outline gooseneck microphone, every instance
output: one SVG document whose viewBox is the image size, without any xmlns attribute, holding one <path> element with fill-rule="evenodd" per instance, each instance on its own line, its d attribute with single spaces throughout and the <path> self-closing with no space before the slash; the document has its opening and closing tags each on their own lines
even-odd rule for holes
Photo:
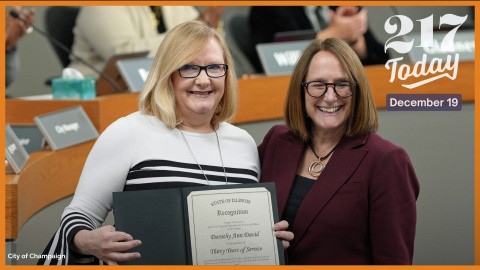
<svg viewBox="0 0 480 270">
<path fill-rule="evenodd" d="M 18 19 L 45 37 L 49 40 L 55 45 L 70 55 L 76 60 L 80 62 L 88 67 L 103 78 L 112 85 L 116 92 L 124 92 L 124 90 L 112 79 L 104 73 L 80 57 L 74 54 L 71 49 L 66 46 L 49 34 L 22 18 L 19 13 L 14 10 L 10 10 L 9 14 L 16 19 Z"/>
</svg>

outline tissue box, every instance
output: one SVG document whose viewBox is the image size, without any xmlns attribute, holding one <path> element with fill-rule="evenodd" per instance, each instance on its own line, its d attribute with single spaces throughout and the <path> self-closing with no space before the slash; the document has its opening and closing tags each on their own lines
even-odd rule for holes
<svg viewBox="0 0 480 270">
<path fill-rule="evenodd" d="M 52 80 L 52 93 L 54 99 L 93 99 L 96 97 L 95 80 L 93 77 L 88 77 L 86 78 L 56 78 Z"/>
</svg>

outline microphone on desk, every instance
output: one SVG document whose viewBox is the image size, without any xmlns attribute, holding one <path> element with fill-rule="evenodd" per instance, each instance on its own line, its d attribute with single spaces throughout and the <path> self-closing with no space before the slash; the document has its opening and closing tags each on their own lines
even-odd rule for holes
<svg viewBox="0 0 480 270">
<path fill-rule="evenodd" d="M 49 34 L 22 18 L 19 13 L 14 10 L 10 10 L 9 14 L 14 18 L 20 20 L 27 25 L 45 37 L 59 48 L 67 53 L 80 62 L 88 67 L 103 78 L 110 84 L 112 85 L 116 92 L 124 92 L 124 90 L 120 87 L 118 85 L 113 79 L 108 76 L 103 72 L 99 70 L 91 64 L 86 61 L 80 57 L 74 54 L 71 49 L 66 46 Z"/>
</svg>

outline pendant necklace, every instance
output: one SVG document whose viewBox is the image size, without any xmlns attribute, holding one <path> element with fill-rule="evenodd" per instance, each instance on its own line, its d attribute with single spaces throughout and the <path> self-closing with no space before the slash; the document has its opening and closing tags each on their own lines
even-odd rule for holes
<svg viewBox="0 0 480 270">
<path fill-rule="evenodd" d="M 318 156 L 313 148 L 312 144 L 311 143 L 309 144 L 312 151 L 318 160 L 313 160 L 315 161 L 311 162 L 308 168 L 308 171 L 310 175 L 314 177 L 318 177 L 326 166 L 322 161 L 330 156 L 338 145 L 338 144 L 334 147 L 333 147 L 331 151 L 324 156 L 320 157 Z"/>
<path fill-rule="evenodd" d="M 193 158 L 197 164 L 200 170 L 203 174 L 207 183 L 209 187 L 210 185 L 210 183 L 208 178 L 207 177 L 200 164 L 197 160 L 184 134 L 181 129 L 177 128 L 180 132 Z M 221 149 L 220 147 L 218 135 L 216 130 L 214 129 L 215 134 L 221 162 L 225 178 L 225 184 L 229 183 L 228 182 L 228 178 L 227 177 L 225 168 L 222 155 Z"/>
</svg>

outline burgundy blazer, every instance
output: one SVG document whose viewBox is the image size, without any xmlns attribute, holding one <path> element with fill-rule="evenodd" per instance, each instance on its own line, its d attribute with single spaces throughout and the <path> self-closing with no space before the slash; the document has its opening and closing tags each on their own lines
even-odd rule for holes
<svg viewBox="0 0 480 270">
<path fill-rule="evenodd" d="M 419 184 L 409 157 L 404 150 L 374 133 L 356 138 L 343 138 L 330 159 L 326 167 L 300 205 L 292 228 L 294 238 L 286 252 L 287 264 L 327 265 L 412 264 L 416 221 L 416 201 L 419 191 Z M 258 147 L 261 161 L 261 182 L 275 182 L 279 213 L 282 218 L 302 154 L 305 150 L 305 144 L 296 136 L 289 132 L 286 126 L 280 125 L 272 128 L 265 137 L 263 143 Z"/>
</svg>

